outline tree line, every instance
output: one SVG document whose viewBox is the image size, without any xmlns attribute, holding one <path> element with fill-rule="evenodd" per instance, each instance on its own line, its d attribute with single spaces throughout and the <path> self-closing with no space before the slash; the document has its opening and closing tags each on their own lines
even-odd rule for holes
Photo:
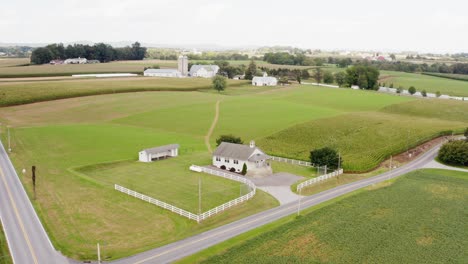
<svg viewBox="0 0 468 264">
<path fill-rule="evenodd" d="M 277 52 L 275 53 L 265 53 L 263 59 L 263 60 L 272 64 L 287 65 L 313 66 L 321 66 L 325 63 L 324 59 L 320 58 L 315 58 L 307 57 L 306 55 L 302 54 L 291 54 L 287 52 Z"/>
<path fill-rule="evenodd" d="M 140 42 L 135 42 L 132 46 L 128 46 L 120 48 L 114 48 L 110 45 L 103 43 L 99 43 L 92 45 L 87 45 L 77 44 L 65 46 L 61 43 L 57 44 L 51 44 L 44 47 L 38 48 L 33 51 L 31 57 L 31 64 L 43 64 L 48 63 L 52 60 L 60 59 L 63 60 L 70 58 L 79 58 L 77 57 L 85 58 L 89 60 L 98 60 L 101 62 L 108 62 L 116 60 L 143 60 L 146 54 L 147 48 L 141 46 Z"/>
</svg>

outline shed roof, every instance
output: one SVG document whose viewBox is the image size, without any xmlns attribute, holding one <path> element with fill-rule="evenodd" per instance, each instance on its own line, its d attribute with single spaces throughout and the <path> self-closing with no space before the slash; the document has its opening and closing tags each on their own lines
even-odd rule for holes
<svg viewBox="0 0 468 264">
<path fill-rule="evenodd" d="M 155 154 L 159 153 L 164 152 L 175 149 L 177 149 L 181 146 L 178 144 L 169 144 L 171 145 L 166 145 L 152 148 L 141 150 L 149 154 Z"/>
<path fill-rule="evenodd" d="M 252 79 L 253 82 L 262 82 L 264 83 L 275 82 L 278 80 L 274 77 L 268 77 L 270 76 L 262 77 L 257 76 Z"/>
</svg>

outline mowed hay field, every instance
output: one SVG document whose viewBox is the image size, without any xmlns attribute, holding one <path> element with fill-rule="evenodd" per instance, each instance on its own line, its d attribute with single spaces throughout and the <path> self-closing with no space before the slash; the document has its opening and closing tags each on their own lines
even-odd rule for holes
<svg viewBox="0 0 468 264">
<path fill-rule="evenodd" d="M 419 91 L 425 90 L 429 93 L 435 93 L 439 91 L 443 94 L 451 95 L 456 96 L 463 96 L 468 97 L 468 82 L 460 80 L 455 80 L 446 78 L 414 73 L 410 73 L 390 71 L 381 71 L 380 78 L 380 83 L 386 83 L 387 88 L 392 82 L 395 88 L 402 86 L 406 90 L 411 86 L 413 86 Z"/>
<path fill-rule="evenodd" d="M 288 223 L 267 229 L 248 240 L 233 240 L 214 249 L 209 249 L 200 255 L 189 258 L 184 263 L 466 263 L 468 254 L 468 225 L 466 220 L 468 197 L 468 173 L 438 170 L 421 170 L 409 174 L 390 182 L 384 182 L 367 188 L 351 196 L 306 214 L 297 219 L 291 219 Z"/>
<path fill-rule="evenodd" d="M 11 264 L 13 263 L 9 252 L 8 246 L 4 232 L 0 221 L 0 264 Z"/>
<path fill-rule="evenodd" d="M 204 138 L 215 116 L 215 103 L 220 100 L 220 116 L 210 140 L 213 148 L 217 136 L 228 133 L 240 136 L 247 142 L 252 138 L 270 154 L 275 154 L 265 143 L 265 138 L 302 124 L 354 114 L 371 116 L 379 114 L 408 118 L 403 114 L 381 112 L 384 108 L 419 101 L 413 98 L 346 89 L 330 89 L 311 86 L 289 86 L 264 90 L 230 87 L 230 91 L 238 91 L 237 96 L 230 93 L 213 93 L 209 90 L 195 91 L 167 91 L 111 94 L 67 99 L 0 108 L 0 120 L 3 125 L 11 125 L 13 151 L 11 157 L 19 173 L 24 168 L 28 169 L 27 175 L 19 174 L 28 192 L 31 193 L 29 167 L 37 165 L 37 198 L 34 203 L 57 248 L 69 256 L 80 259 L 95 259 L 95 244 L 100 242 L 105 259 L 113 259 L 133 254 L 189 236 L 278 205 L 275 199 L 260 190 L 253 200 L 233 208 L 199 225 L 167 211 L 117 192 L 113 188 L 113 183 L 120 183 L 177 204 L 191 210 L 199 208 L 194 193 L 197 188 L 199 174 L 190 173 L 188 167 L 193 163 L 200 165 L 209 164 L 209 154 L 204 143 Z M 212 176 L 202 175 L 202 182 L 203 210 L 245 191 L 241 185 L 227 180 L 219 183 Z M 180 157 L 147 165 L 137 163 L 137 154 L 141 149 L 178 142 L 181 146 Z M 461 121 L 454 120 L 446 123 L 437 119 L 432 119 L 441 131 L 460 128 Z M 375 147 L 368 143 L 366 135 L 370 130 L 362 130 L 356 142 L 363 151 L 370 151 Z M 321 141 L 304 141 L 303 146 L 293 146 L 289 151 L 294 152 L 298 148 L 313 149 L 322 145 Z M 382 138 L 404 144 L 399 134 L 383 133 Z M 424 123 L 428 118 L 413 115 L 412 120 Z M 311 178 L 315 172 L 295 170 Z M 411 128 L 415 122 L 401 123 L 402 128 Z M 443 109 L 461 107 L 454 101 L 454 106 L 442 105 Z M 279 170 L 292 171 L 284 166 L 274 166 Z M 168 190 L 172 180 L 178 189 Z M 366 124 L 363 119 L 363 125 L 374 126 L 373 120 Z M 384 132 L 392 127 L 379 126 Z M 411 144 L 420 139 L 411 138 Z M 437 109 L 437 104 L 427 102 Z M 178 80 L 160 80 L 166 82 Z"/>
<path fill-rule="evenodd" d="M 29 63 L 29 59 L 0 59 L 0 78 L 9 78 L 32 77 L 63 76 L 69 76 L 73 74 L 96 73 L 135 73 L 142 74 L 145 67 L 150 67 L 158 64 L 162 68 L 173 68 L 177 67 L 177 61 L 152 60 L 132 61 L 118 61 L 106 63 L 90 64 L 74 64 L 52 65 L 48 64 L 40 65 L 32 65 L 22 66 Z"/>
</svg>

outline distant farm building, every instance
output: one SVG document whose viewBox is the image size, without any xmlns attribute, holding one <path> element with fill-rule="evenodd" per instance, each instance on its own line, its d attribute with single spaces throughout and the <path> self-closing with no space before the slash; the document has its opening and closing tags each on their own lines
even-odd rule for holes
<svg viewBox="0 0 468 264">
<path fill-rule="evenodd" d="M 273 77 L 269 77 L 265 72 L 264 74 L 261 78 L 257 76 L 252 79 L 252 85 L 257 86 L 276 86 L 278 82 L 277 78 Z"/>
<path fill-rule="evenodd" d="M 85 58 L 69 58 L 71 59 L 67 59 L 62 63 L 67 64 L 85 64 L 87 63 L 87 59 Z"/>
<path fill-rule="evenodd" d="M 158 160 L 170 157 L 174 157 L 178 156 L 178 150 L 180 146 L 177 144 L 170 144 L 172 145 L 167 145 L 143 150 L 139 152 L 139 161 L 144 162 L 151 162 L 155 160 Z"/>
<path fill-rule="evenodd" d="M 219 66 L 215 65 L 194 65 L 190 68 L 190 72 L 189 73 L 191 77 L 195 77 L 210 78 L 214 77 L 218 72 L 219 70 Z"/>
<path fill-rule="evenodd" d="M 175 69 L 148 69 L 144 71 L 144 76 L 155 77 L 165 77 L 178 78 L 182 77 L 182 76 L 181 72 Z"/>
<path fill-rule="evenodd" d="M 57 65 L 64 64 L 64 60 L 51 60 L 50 63 L 52 65 Z"/>
<path fill-rule="evenodd" d="M 270 157 L 257 147 L 255 146 L 255 142 L 251 140 L 250 145 L 237 144 L 222 142 L 214 152 L 213 154 L 212 161 L 213 166 L 234 172 L 241 172 L 244 164 L 247 166 L 247 174 L 252 175 L 261 175 L 270 174 L 272 172 L 269 161 Z"/>
</svg>

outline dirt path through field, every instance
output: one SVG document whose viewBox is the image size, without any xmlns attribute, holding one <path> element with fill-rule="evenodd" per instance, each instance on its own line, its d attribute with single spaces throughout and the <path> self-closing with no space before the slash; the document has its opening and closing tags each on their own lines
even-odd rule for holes
<svg viewBox="0 0 468 264">
<path fill-rule="evenodd" d="M 219 100 L 216 102 L 215 111 L 215 116 L 211 125 L 211 126 L 208 131 L 206 136 L 205 137 L 205 145 L 206 145 L 209 152 L 212 153 L 212 150 L 210 142 L 210 138 L 215 128 L 218 121 L 219 115 L 219 107 L 221 100 Z"/>
</svg>

